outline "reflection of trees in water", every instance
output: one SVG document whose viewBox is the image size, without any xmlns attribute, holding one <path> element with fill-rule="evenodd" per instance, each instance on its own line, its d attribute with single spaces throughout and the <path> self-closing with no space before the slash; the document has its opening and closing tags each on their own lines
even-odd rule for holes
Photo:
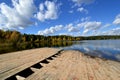
<svg viewBox="0 0 120 80">
<path fill-rule="evenodd" d="M 58 41 L 56 42 L 45 42 L 33 43 L 29 43 L 21 45 L 20 47 L 24 49 L 29 49 L 33 48 L 46 47 L 60 47 L 69 46 L 73 44 L 73 42 L 71 41 L 65 42 L 67 41 Z"/>
<path fill-rule="evenodd" d="M 10 46 L 6 46 L 4 47 L 0 47 L 0 54 L 9 52 L 16 51 L 16 48 L 14 48 Z"/>
<path fill-rule="evenodd" d="M 35 43 L 23 43 L 16 45 L 9 45 L 4 47 L 0 47 L 0 54 L 3 53 L 11 52 L 16 51 L 23 50 L 36 48 L 45 47 L 63 47 L 72 45 L 74 43 L 71 41 L 53 41 L 55 42 L 51 41 L 47 42 L 48 41 L 41 41 L 43 42 Z"/>
<path fill-rule="evenodd" d="M 65 42 L 67 41 L 55 41 L 53 42 L 45 42 L 35 43 L 36 47 L 60 47 L 69 46 L 73 44 L 73 42 L 71 41 Z"/>
</svg>

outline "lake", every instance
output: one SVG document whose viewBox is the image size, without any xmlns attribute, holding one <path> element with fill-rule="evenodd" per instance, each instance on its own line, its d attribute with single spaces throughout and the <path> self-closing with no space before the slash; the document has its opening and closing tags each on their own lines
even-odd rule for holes
<svg viewBox="0 0 120 80">
<path fill-rule="evenodd" d="M 64 47 L 65 50 L 78 50 L 84 53 L 84 54 L 88 54 L 89 55 L 103 58 L 108 59 L 115 60 L 116 61 L 120 61 L 120 40 L 87 40 L 83 41 L 79 41 L 75 42 L 70 46 L 68 47 Z"/>
<path fill-rule="evenodd" d="M 120 61 L 120 40 L 86 40 L 82 41 L 68 41 L 52 42 L 48 42 L 34 43 L 30 43 L 22 44 L 18 46 L 6 46 L 2 47 L 1 45 L 0 50 L 0 54 L 7 53 L 7 52 L 11 52 L 23 50 L 30 49 L 45 47 L 50 47 L 61 48 L 65 50 L 78 50 L 84 53 L 85 54 L 89 55 L 103 58 L 108 59 L 114 60 L 116 61 Z"/>
</svg>

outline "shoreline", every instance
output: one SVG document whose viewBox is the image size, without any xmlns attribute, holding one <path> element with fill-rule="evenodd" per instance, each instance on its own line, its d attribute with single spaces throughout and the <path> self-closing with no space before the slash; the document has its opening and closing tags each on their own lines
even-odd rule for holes
<svg viewBox="0 0 120 80">
<path fill-rule="evenodd" d="M 43 47 L 39 48 L 35 48 L 22 50 L 15 51 L 11 52 L 1 53 L 0 55 L 4 55 L 7 54 L 5 55 L 9 54 L 14 53 L 27 51 L 32 50 L 45 48 L 52 48 L 64 50 L 65 49 L 58 48 L 52 47 Z M 105 60 L 109 60 L 113 61 L 120 62 L 120 61 L 112 59 L 109 59 L 105 58 L 92 55 L 88 54 L 85 53 L 80 51 L 81 50 L 76 50 L 72 49 L 74 51 L 78 51 L 86 56 L 93 58 L 99 58 Z M 64 51 L 66 51 L 71 50 L 69 49 L 67 50 Z"/>
</svg>

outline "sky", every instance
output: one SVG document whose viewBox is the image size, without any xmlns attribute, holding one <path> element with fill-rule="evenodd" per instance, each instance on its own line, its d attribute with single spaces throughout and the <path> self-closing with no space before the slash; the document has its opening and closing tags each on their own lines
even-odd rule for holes
<svg viewBox="0 0 120 80">
<path fill-rule="evenodd" d="M 5 30 L 16 30 L 22 33 L 22 34 L 26 33 L 27 34 L 44 35 L 47 36 L 52 35 L 50 36 L 57 35 L 62 35 L 81 36 L 88 36 L 107 35 L 120 35 L 120 0 L 0 0 L 0 29 Z"/>
</svg>

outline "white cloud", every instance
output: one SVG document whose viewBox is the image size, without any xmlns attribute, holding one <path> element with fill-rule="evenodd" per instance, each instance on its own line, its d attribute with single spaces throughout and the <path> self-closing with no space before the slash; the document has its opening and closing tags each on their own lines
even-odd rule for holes
<svg viewBox="0 0 120 80">
<path fill-rule="evenodd" d="M 81 20 L 82 22 L 87 21 L 89 21 L 91 17 L 85 17 L 81 18 Z"/>
<path fill-rule="evenodd" d="M 109 29 L 110 29 L 110 28 L 112 24 L 108 23 L 107 23 L 103 25 L 99 28 L 100 29 L 96 31 L 94 35 L 103 35 L 103 32 Z"/>
<path fill-rule="evenodd" d="M 56 19 L 58 16 L 58 9 L 61 4 L 56 5 L 56 2 L 46 1 L 45 2 L 40 4 L 39 7 L 39 12 L 37 12 L 37 9 L 34 3 L 34 0 L 11 0 L 12 2 L 12 6 L 9 6 L 5 3 L 0 3 L 0 29 L 23 29 L 28 26 L 36 24 L 36 22 L 35 22 L 31 19 L 36 19 L 36 18 L 40 20 L 41 21 L 49 20 L 54 19 Z"/>
<path fill-rule="evenodd" d="M 67 31 L 72 32 L 76 32 L 80 31 L 78 27 L 72 27 Z"/>
<path fill-rule="evenodd" d="M 58 5 L 54 2 L 49 1 L 45 1 L 45 2 L 40 4 L 39 7 L 39 11 L 35 16 L 38 20 L 42 21 L 49 20 L 57 19 L 58 15 Z"/>
<path fill-rule="evenodd" d="M 82 13 L 88 14 L 88 10 L 82 7 L 81 7 L 76 10 Z"/>
<path fill-rule="evenodd" d="M 66 26 L 66 30 L 67 28 L 68 32 L 76 32 L 80 31 L 78 27 L 73 26 L 73 24 L 71 23 L 67 25 Z"/>
<path fill-rule="evenodd" d="M 50 27 L 48 30 L 48 28 L 44 30 L 40 31 L 38 31 L 38 34 L 41 35 L 46 35 L 53 34 L 58 31 L 62 30 L 63 26 L 64 25 L 57 25 L 54 27 Z"/>
<path fill-rule="evenodd" d="M 107 31 L 101 33 L 101 35 L 120 35 L 120 28 L 114 28 L 114 29 Z"/>
<path fill-rule="evenodd" d="M 87 22 L 80 22 L 82 23 L 78 23 L 76 26 L 80 28 L 83 28 L 86 23 Z"/>
<path fill-rule="evenodd" d="M 104 25 L 103 28 L 106 28 L 112 25 L 108 23 Z"/>
<path fill-rule="evenodd" d="M 76 10 L 82 13 L 88 14 L 88 10 L 82 7 L 85 5 L 87 5 L 92 3 L 96 0 L 70 0 L 75 4 L 70 8 L 74 8 L 77 7 L 78 9 Z"/>
<path fill-rule="evenodd" d="M 118 14 L 113 22 L 113 24 L 118 25 L 120 25 L 120 14 Z"/>
<path fill-rule="evenodd" d="M 32 18 L 34 13 L 36 10 L 36 8 L 33 2 L 33 0 L 12 0 L 13 7 L 8 6 L 7 4 L 3 3 L 0 4 L 0 20 L 1 18 L 0 23 L 0 29 L 17 29 L 15 28 L 23 29 L 23 28 L 32 24 L 34 23 L 30 20 Z"/>
<path fill-rule="evenodd" d="M 94 35 L 98 34 L 93 32 L 97 31 L 103 27 L 102 24 L 102 22 L 94 21 L 84 21 L 86 22 L 77 23 L 73 24 L 73 23 L 68 24 L 64 26 L 65 25 L 57 25 L 53 27 L 51 27 L 41 31 L 38 31 L 38 34 L 41 35 L 52 35 L 59 31 L 61 31 L 63 32 L 58 34 L 61 35 L 63 35 L 64 34 L 77 36 L 78 35 L 85 35 L 83 36 L 88 35 L 86 34 L 90 32 L 89 36 L 90 35 Z"/>
<path fill-rule="evenodd" d="M 58 35 L 66 35 L 73 36 L 73 33 L 61 33 Z"/>
<path fill-rule="evenodd" d="M 14 7 L 19 14 L 27 18 L 32 17 L 33 17 L 33 13 L 37 12 L 36 11 L 36 8 L 34 4 L 33 0 L 12 0 L 13 4 Z M 20 2 L 17 2 L 18 1 Z"/>
<path fill-rule="evenodd" d="M 101 27 L 102 25 L 102 23 L 100 22 L 94 21 L 92 22 L 85 22 L 84 29 L 83 33 L 87 33 L 91 31 L 95 31 Z"/>
<path fill-rule="evenodd" d="M 74 5 L 81 6 L 83 4 L 90 4 L 94 2 L 96 0 L 71 0 L 76 4 Z"/>
<path fill-rule="evenodd" d="M 80 32 L 81 28 L 83 30 L 83 34 L 85 34 L 89 32 L 93 32 L 97 30 L 102 27 L 102 23 L 101 22 L 93 21 L 86 21 L 84 22 L 78 23 L 74 25 L 71 23 L 67 25 L 66 25 L 65 29 L 66 28 L 68 32 Z"/>
<path fill-rule="evenodd" d="M 72 23 L 69 24 L 65 26 L 65 29 L 69 32 L 79 32 L 81 28 L 85 25 L 85 22 L 81 23 L 76 23 L 75 25 Z"/>
<path fill-rule="evenodd" d="M 72 27 L 73 27 L 73 23 L 71 23 L 65 26 L 67 27 L 64 28 L 68 29 Z"/>
</svg>

